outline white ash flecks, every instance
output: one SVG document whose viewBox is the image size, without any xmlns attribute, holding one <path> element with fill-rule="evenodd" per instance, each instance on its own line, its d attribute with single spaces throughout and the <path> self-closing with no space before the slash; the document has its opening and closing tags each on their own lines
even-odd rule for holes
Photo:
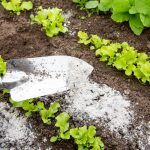
<svg viewBox="0 0 150 150">
<path fill-rule="evenodd" d="M 65 20 L 64 26 L 68 28 L 70 24 L 70 21 L 69 20 L 72 16 L 73 15 L 71 11 L 66 11 L 68 12 L 63 12 L 63 13 Z"/>
<path fill-rule="evenodd" d="M 150 122 L 146 123 L 143 121 L 141 121 L 140 125 L 135 127 L 135 129 L 131 130 L 129 133 L 125 134 L 125 138 L 134 144 L 134 142 L 135 140 L 138 144 L 138 148 L 141 150 L 150 150 Z"/>
<path fill-rule="evenodd" d="M 137 144 L 135 147 L 138 145 L 139 149 L 142 150 L 149 150 L 150 136 L 150 127 L 147 126 L 147 131 L 144 127 L 142 123 L 139 127 L 134 127 L 133 126 L 135 119 L 134 116 L 134 106 L 131 105 L 130 101 L 126 96 L 106 85 L 102 84 L 98 84 L 95 82 L 89 79 L 89 75 L 91 74 L 92 70 L 92 68 L 88 67 L 87 66 L 86 71 L 82 71 L 85 69 L 84 65 L 79 68 L 75 69 L 75 65 L 74 67 L 73 65 L 69 67 L 72 68 L 69 75 L 70 78 L 68 84 L 69 90 L 65 97 L 65 105 L 63 105 L 63 109 L 73 116 L 73 119 L 79 120 L 83 122 L 84 123 L 93 122 L 93 124 L 96 124 L 104 127 L 106 131 L 108 130 L 112 132 L 113 133 L 115 133 L 118 138 L 126 140 L 130 142 L 133 142 L 133 144 Z M 131 131 L 130 127 L 133 127 L 133 130 L 134 131 Z"/>
<path fill-rule="evenodd" d="M 122 96 L 120 92 L 115 90 L 111 88 L 106 85 L 100 85 L 90 80 L 89 77 L 93 69 L 93 67 L 89 65 L 81 64 L 80 63 L 80 67 L 76 67 L 72 62 L 70 65 L 69 79 L 68 82 L 68 86 L 70 90 L 66 96 L 65 100 L 68 105 L 63 107 L 72 115 L 82 120 L 88 120 L 86 119 L 95 120 L 99 122 L 100 122 L 109 128 L 109 130 L 118 132 L 121 129 L 125 133 L 127 129 L 130 124 L 131 124 L 134 117 L 133 111 L 131 109 L 131 105 L 129 100 L 124 96 Z"/>
<path fill-rule="evenodd" d="M 96 120 L 96 122 L 100 122 L 106 126 L 113 132 L 113 131 L 117 132 L 121 129 L 124 132 L 126 132 L 128 127 L 132 122 L 133 117 L 134 119 L 133 111 L 131 110 L 130 101 L 128 101 L 126 97 L 121 95 L 118 91 L 114 90 L 106 85 L 100 85 L 94 82 L 87 80 L 81 79 L 81 81 L 78 81 L 78 84 L 74 85 L 76 87 L 71 89 L 68 95 L 66 95 L 66 102 L 68 103 L 67 110 L 72 115 L 82 120 L 86 119 L 91 120 Z"/>
<path fill-rule="evenodd" d="M 18 149 L 22 149 L 22 148 L 26 149 L 30 149 L 31 148 L 30 146 L 32 145 L 35 138 L 34 134 L 33 133 L 29 124 L 27 124 L 26 117 L 21 116 L 17 110 L 13 108 L 10 108 L 8 104 L 3 102 L 0 102 L 0 149 L 14 149 L 12 148 Z"/>
</svg>

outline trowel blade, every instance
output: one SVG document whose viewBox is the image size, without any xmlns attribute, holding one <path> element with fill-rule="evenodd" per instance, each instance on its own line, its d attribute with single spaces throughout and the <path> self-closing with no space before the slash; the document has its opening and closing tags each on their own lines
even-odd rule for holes
<svg viewBox="0 0 150 150">
<path fill-rule="evenodd" d="M 74 57 L 66 56 L 48 56 L 46 57 L 29 58 L 17 59 L 11 60 L 7 62 L 7 72 L 2 81 L 4 83 L 10 83 L 8 87 L 6 87 L 10 89 L 11 98 L 15 101 L 20 101 L 28 99 L 57 93 L 61 93 L 67 90 L 71 87 L 70 84 L 73 84 L 75 78 L 70 76 L 70 72 L 74 71 L 74 76 L 81 73 L 87 78 L 91 73 L 93 71 L 93 67 L 84 61 L 80 59 Z"/>
</svg>

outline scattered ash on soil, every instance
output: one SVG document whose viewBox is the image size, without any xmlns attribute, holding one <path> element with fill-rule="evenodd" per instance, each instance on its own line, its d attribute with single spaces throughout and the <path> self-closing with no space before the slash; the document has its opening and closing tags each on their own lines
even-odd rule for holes
<svg viewBox="0 0 150 150">
<path fill-rule="evenodd" d="M 76 87 L 70 91 L 70 93 L 65 97 L 66 101 L 68 104 L 68 108 L 64 108 L 73 116 L 74 116 L 74 119 L 77 118 L 86 122 L 89 120 L 96 120 L 96 121 L 99 125 L 102 124 L 106 124 L 108 128 L 111 132 L 118 132 L 122 128 L 123 132 L 127 132 L 127 127 L 131 124 L 134 117 L 133 111 L 129 109 L 131 108 L 130 101 L 126 100 L 126 97 L 121 95 L 119 92 L 112 89 L 106 85 L 99 85 L 96 83 L 87 81 L 85 82 L 80 84 Z"/>
<path fill-rule="evenodd" d="M 136 127 L 135 128 L 135 129 L 130 131 L 130 133 L 125 134 L 125 138 L 129 141 L 134 142 L 134 139 L 136 139 L 138 144 L 138 149 L 143 150 L 150 150 L 150 121 L 149 123 L 145 123 L 142 121 L 140 125 Z M 134 143 L 133 144 L 134 146 Z"/>
<path fill-rule="evenodd" d="M 117 132 L 121 129 L 123 132 L 127 132 L 127 127 L 131 124 L 134 119 L 134 113 L 131 109 L 131 105 L 129 100 L 124 96 L 122 96 L 120 92 L 115 90 L 114 90 L 106 85 L 102 85 L 98 84 L 95 82 L 90 80 L 89 77 L 91 74 L 94 68 L 91 66 L 84 63 L 78 67 L 77 68 L 73 62 L 71 65 L 70 63 L 69 75 L 68 86 L 70 90 L 68 95 L 66 95 L 65 99 L 68 104 L 68 105 L 63 109 L 68 111 L 75 118 L 73 119 L 78 118 L 78 119 L 88 121 L 89 119 L 92 120 L 97 120 L 95 121 L 100 122 L 103 124 L 107 124 L 108 127 L 111 132 Z"/>
<path fill-rule="evenodd" d="M 64 111 L 67 111 L 73 118 L 73 120 L 79 120 L 85 124 L 89 124 L 87 123 L 92 122 L 98 127 L 99 126 L 104 126 L 106 132 L 110 131 L 113 135 L 114 132 L 119 139 L 124 138 L 124 140 L 132 142 L 137 141 L 139 149 L 144 150 L 148 148 L 150 148 L 149 142 L 150 134 L 149 126 L 142 123 L 138 126 L 130 130 L 132 127 L 136 118 L 134 118 L 134 105 L 132 105 L 130 101 L 126 95 L 122 95 L 119 91 L 115 90 L 108 86 L 104 84 L 99 84 L 89 79 L 89 75 L 90 75 L 93 69 L 90 67 L 85 67 L 84 64 L 79 67 L 76 67 L 73 65 L 70 66 L 70 81 L 68 84 L 68 86 L 70 90 L 68 92 L 65 96 L 65 102 L 66 102 L 63 106 Z M 145 130 L 143 129 L 146 128 Z"/>
<path fill-rule="evenodd" d="M 63 105 L 63 109 L 69 113 L 73 118 L 73 120 L 79 120 L 85 124 L 89 124 L 87 123 L 92 122 L 98 127 L 99 126 L 103 126 L 106 133 L 109 131 L 113 134 L 114 133 L 117 138 L 120 139 L 124 140 L 127 144 L 131 143 L 140 150 L 149 150 L 150 148 L 150 125 L 142 122 L 139 126 L 133 128 L 135 119 L 134 116 L 134 108 L 126 96 L 121 94 L 120 92 L 115 90 L 111 88 L 106 85 L 100 85 L 92 81 L 91 81 L 81 78 L 81 82 L 77 81 L 77 84 L 75 84 L 73 89 L 71 89 L 65 97 L 65 105 Z M 138 145 L 134 145 L 136 140 Z M 130 129 L 132 128 L 133 130 Z"/>
<path fill-rule="evenodd" d="M 27 118 L 21 115 L 19 111 L 13 108 L 9 108 L 11 107 L 6 103 L 4 102 L 0 102 L 0 129 L 1 127 L 0 134 L 0 149 L 11 149 L 15 147 L 17 149 L 22 149 L 22 148 L 26 149 L 30 149 L 32 146 L 33 142 L 36 138 L 34 135 L 33 131 L 32 133 L 32 128 L 31 124 L 27 122 Z"/>
</svg>

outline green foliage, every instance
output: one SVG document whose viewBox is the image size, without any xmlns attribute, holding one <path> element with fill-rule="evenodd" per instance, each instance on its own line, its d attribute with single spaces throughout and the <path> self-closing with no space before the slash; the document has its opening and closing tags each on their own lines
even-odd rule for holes
<svg viewBox="0 0 150 150">
<path fill-rule="evenodd" d="M 122 52 L 117 54 L 116 59 L 113 63 L 113 67 L 114 66 L 119 70 L 125 70 L 125 74 L 129 76 L 130 74 L 131 76 L 133 72 L 136 67 L 135 65 L 137 60 L 137 54 L 138 54 L 136 50 L 133 49 L 135 48 L 130 48 L 127 44 L 126 42 L 127 47 L 126 48 L 122 48 Z"/>
<path fill-rule="evenodd" d="M 88 149 L 95 150 L 104 150 L 104 145 L 100 138 L 98 137 L 96 137 L 96 128 L 95 126 L 91 126 L 87 127 L 88 126 L 82 126 L 84 127 L 70 129 L 70 134 L 73 138 L 75 142 L 78 146 L 78 150 L 90 150 Z"/>
<path fill-rule="evenodd" d="M 13 107 L 17 108 L 21 108 L 26 111 L 25 115 L 28 116 L 30 116 L 33 112 L 37 112 L 38 110 L 37 104 L 36 106 L 34 103 L 34 99 L 24 100 L 26 101 L 16 102 L 11 99 L 11 98 L 9 99 L 10 103 L 14 106 Z"/>
<path fill-rule="evenodd" d="M 47 109 L 44 107 L 44 103 L 42 102 L 38 102 L 37 105 L 40 111 L 40 114 L 43 122 L 49 124 L 51 123 L 51 118 L 54 118 L 56 116 L 54 115 L 57 111 L 58 113 L 59 107 L 60 109 L 60 104 L 58 102 L 54 102 L 54 103 L 50 105 L 49 109 Z"/>
<path fill-rule="evenodd" d="M 57 102 L 52 103 L 48 109 L 46 109 L 43 102 L 39 101 L 37 102 L 32 99 L 24 100 L 26 101 L 16 102 L 14 101 L 10 98 L 9 100 L 13 107 L 17 108 L 21 108 L 26 111 L 26 115 L 27 117 L 31 115 L 34 112 L 39 112 L 41 116 L 43 123 L 51 124 L 51 118 L 53 118 L 57 119 L 56 120 L 55 126 L 58 128 L 57 135 L 52 137 L 51 137 L 50 141 L 52 142 L 56 142 L 58 140 L 66 140 L 73 139 L 74 141 L 78 146 L 78 150 L 104 150 L 104 145 L 100 138 L 98 137 L 96 137 L 96 127 L 94 126 L 88 126 L 90 127 L 85 126 L 78 128 L 74 128 L 70 129 L 69 125 L 69 121 L 70 117 L 68 113 L 64 112 L 61 113 L 55 118 L 55 113 L 57 113 L 60 107 L 60 104 Z M 5 89 L 3 94 L 8 93 L 9 93 L 9 90 Z M 140 59 L 144 59 L 144 55 L 143 57 Z"/>
<path fill-rule="evenodd" d="M 103 12 L 108 11 L 111 9 L 111 8 L 114 0 L 101 0 L 98 7 L 100 11 L 105 11 Z"/>
<path fill-rule="evenodd" d="M 52 103 L 48 109 L 45 108 L 44 103 L 40 101 L 36 102 L 35 103 L 34 99 L 24 100 L 26 101 L 16 102 L 14 101 L 10 98 L 9 100 L 13 106 L 13 107 L 17 108 L 21 108 L 26 111 L 26 116 L 30 116 L 33 112 L 39 112 L 42 120 L 45 123 L 50 124 L 51 122 L 51 118 L 54 118 L 55 117 L 54 114 L 57 113 L 60 107 L 60 104 L 58 102 L 54 102 L 53 105 Z"/>
<path fill-rule="evenodd" d="M 114 61 L 116 54 L 121 47 L 119 43 L 115 43 L 108 45 L 104 45 L 100 48 L 96 50 L 96 56 L 101 56 L 100 61 L 108 61 L 108 64 L 111 65 L 112 65 L 112 64 Z"/>
<path fill-rule="evenodd" d="M 78 146 L 78 150 L 104 150 L 104 145 L 100 138 L 98 137 L 96 137 L 96 127 L 94 126 L 88 126 L 90 127 L 85 126 L 78 128 L 74 128 L 70 129 L 69 126 L 69 121 L 68 123 L 70 116 L 65 112 L 64 112 L 60 114 L 56 117 L 56 122 L 55 126 L 59 128 L 58 135 L 51 137 L 50 141 L 52 142 L 56 142 L 57 140 L 64 139 L 74 139 L 74 141 Z"/>
<path fill-rule="evenodd" d="M 2 92 L 3 95 L 11 93 L 10 92 L 10 90 L 5 88 L 4 88 L 3 87 Z"/>
<path fill-rule="evenodd" d="M 97 8 L 99 3 L 97 0 L 92 0 L 94 1 L 90 1 L 86 2 L 85 7 L 85 8 L 90 9 Z"/>
<path fill-rule="evenodd" d="M 0 76 L 4 76 L 6 72 L 6 63 L 0 55 Z"/>
<path fill-rule="evenodd" d="M 78 35 L 80 38 L 79 43 L 86 45 L 88 45 L 91 41 L 89 38 L 87 33 L 81 31 L 77 33 L 79 34 Z"/>
<path fill-rule="evenodd" d="M 31 15 L 31 19 L 33 23 L 37 23 L 41 25 L 42 25 L 42 29 L 46 31 L 46 35 L 49 37 L 52 37 L 59 34 L 60 32 L 63 33 L 67 32 L 68 30 L 67 28 L 63 26 L 63 24 L 65 20 L 63 15 L 61 14 L 62 10 L 57 8 L 51 8 L 53 9 L 47 8 L 49 9 L 44 9 L 41 7 L 39 7 L 37 13 L 37 15 Z"/>
<path fill-rule="evenodd" d="M 72 0 L 76 3 L 81 7 L 88 10 L 95 10 L 95 12 L 100 11 L 105 11 L 103 12 L 110 11 L 111 11 L 112 15 L 111 17 L 114 21 L 122 23 L 120 22 L 123 22 L 128 21 L 131 29 L 136 35 L 140 35 L 144 29 L 144 27 L 150 27 L 150 0 L 85 0 Z"/>
<path fill-rule="evenodd" d="M 21 11 L 27 10 L 31 10 L 33 7 L 33 3 L 30 1 L 15 0 L 2 0 L 1 5 L 2 3 L 2 5 L 5 9 L 13 12 L 18 15 L 20 15 Z"/>
<path fill-rule="evenodd" d="M 64 112 L 60 114 L 56 117 L 56 122 L 55 126 L 59 128 L 58 135 L 56 136 L 51 137 L 50 141 L 53 142 L 54 142 L 60 139 L 70 139 L 70 134 L 68 130 L 69 130 L 69 122 L 68 122 L 70 118 L 70 116 L 65 112 Z"/>
<path fill-rule="evenodd" d="M 105 40 L 96 35 L 91 35 L 89 38 L 88 34 L 86 35 L 86 39 L 81 36 L 86 34 L 85 32 L 79 31 L 78 35 L 80 35 L 79 38 L 79 43 L 82 43 L 86 45 L 88 45 L 84 43 L 87 43 L 86 40 L 88 41 L 92 41 L 90 43 L 88 42 L 89 47 L 90 45 L 90 49 L 94 50 L 96 55 L 96 56 L 100 57 L 100 61 L 104 61 L 108 62 L 108 65 L 111 65 L 115 67 L 119 70 L 124 70 L 126 75 L 128 76 L 133 75 L 144 83 L 148 82 L 149 84 L 150 82 L 150 64 L 148 55 L 144 53 L 138 53 L 137 50 L 133 49 L 135 48 L 130 46 L 126 42 L 120 43 L 110 43 L 110 41 L 109 40 Z M 84 38 L 84 42 L 80 42 L 81 41 L 83 40 Z"/>
<path fill-rule="evenodd" d="M 84 8 L 87 1 L 88 2 L 90 0 L 73 0 L 73 2 L 78 4 L 81 8 Z"/>
</svg>

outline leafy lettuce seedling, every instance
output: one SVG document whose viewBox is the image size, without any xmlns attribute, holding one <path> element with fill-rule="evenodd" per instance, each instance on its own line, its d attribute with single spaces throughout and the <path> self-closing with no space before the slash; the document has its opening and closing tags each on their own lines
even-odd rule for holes
<svg viewBox="0 0 150 150">
<path fill-rule="evenodd" d="M 116 53 L 119 51 L 117 50 L 121 48 L 121 45 L 118 43 L 114 43 L 109 45 L 104 45 L 100 48 L 96 50 L 96 56 L 101 56 L 100 61 L 108 61 L 108 64 L 111 65 L 112 65 L 113 61 L 114 63 Z"/>
<path fill-rule="evenodd" d="M 21 108 L 26 111 L 25 115 L 28 116 L 32 116 L 30 115 L 34 112 L 37 112 L 38 110 L 37 104 L 36 106 L 34 103 L 34 99 L 24 100 L 26 101 L 17 102 L 13 101 L 11 98 L 9 99 L 10 103 L 14 106 L 13 107 L 17 108 Z"/>
<path fill-rule="evenodd" d="M 54 115 L 57 111 L 58 113 L 59 107 L 60 109 L 60 104 L 58 102 L 54 102 L 53 105 L 52 103 L 48 109 L 46 109 L 43 102 L 39 101 L 37 103 L 33 100 L 35 99 L 24 100 L 26 101 L 16 102 L 14 101 L 10 98 L 9 100 L 13 106 L 13 107 L 17 108 L 21 108 L 26 111 L 26 116 L 30 116 L 33 112 L 39 112 L 42 120 L 45 123 L 50 124 L 51 122 L 51 118 L 52 118 L 56 117 Z"/>
<path fill-rule="evenodd" d="M 69 126 L 69 122 L 68 122 L 70 118 L 69 114 L 68 114 L 65 112 L 64 112 L 60 114 L 56 117 L 56 122 L 55 126 L 59 128 L 58 135 L 56 136 L 51 137 L 50 141 L 53 142 L 54 142 L 60 139 L 70 139 Z"/>
<path fill-rule="evenodd" d="M 54 102 L 53 105 L 52 103 L 48 109 L 46 109 L 43 102 L 39 102 L 38 101 L 37 106 L 39 109 L 42 121 L 45 123 L 50 124 L 51 122 L 51 118 L 52 118 L 56 117 L 54 115 L 57 111 L 58 113 L 59 107 L 60 109 L 60 104 L 58 102 Z"/>
<path fill-rule="evenodd" d="M 96 150 L 104 150 L 104 145 L 100 138 L 98 137 L 96 137 L 96 127 L 94 126 L 88 126 L 90 127 L 85 126 L 78 128 L 74 128 L 70 129 L 69 126 L 69 121 L 70 115 L 65 112 L 64 112 L 60 114 L 56 117 L 56 122 L 55 126 L 59 128 L 58 133 L 56 136 L 51 137 L 50 141 L 52 142 L 56 142 L 58 140 L 63 139 L 67 140 L 68 139 L 74 139 L 74 141 L 78 146 L 78 150 L 91 150 L 89 149 Z"/>
<path fill-rule="evenodd" d="M 80 31 L 78 33 L 78 37 L 80 38 L 79 43 L 86 45 L 88 45 L 91 41 L 89 38 L 88 34 L 84 32 Z"/>
<path fill-rule="evenodd" d="M 6 72 L 6 63 L 0 55 L 0 76 L 4 76 Z"/>
<path fill-rule="evenodd" d="M 59 34 L 60 32 L 63 33 L 67 32 L 68 30 L 67 28 L 63 26 L 63 24 L 65 20 L 64 16 L 61 14 L 62 10 L 57 8 L 51 8 L 53 9 L 47 8 L 49 9 L 44 9 L 41 7 L 39 7 L 37 13 L 37 15 L 31 15 L 31 19 L 33 23 L 37 23 L 41 25 L 42 25 L 42 29 L 46 31 L 46 35 L 49 37 L 52 37 Z"/>
<path fill-rule="evenodd" d="M 74 139 L 75 142 L 78 146 L 78 150 L 81 150 L 79 149 L 84 150 L 82 149 L 91 150 L 89 149 L 96 150 L 104 150 L 104 145 L 100 138 L 98 137 L 96 137 L 96 128 L 95 126 L 91 126 L 87 127 L 88 126 L 82 126 L 84 127 L 70 129 L 70 134 Z"/>
<path fill-rule="evenodd" d="M 33 7 L 33 3 L 30 1 L 15 0 L 2 0 L 1 5 L 2 3 L 2 5 L 5 9 L 13 12 L 18 15 L 20 15 L 21 11 L 27 10 L 31 10 Z"/>
</svg>

